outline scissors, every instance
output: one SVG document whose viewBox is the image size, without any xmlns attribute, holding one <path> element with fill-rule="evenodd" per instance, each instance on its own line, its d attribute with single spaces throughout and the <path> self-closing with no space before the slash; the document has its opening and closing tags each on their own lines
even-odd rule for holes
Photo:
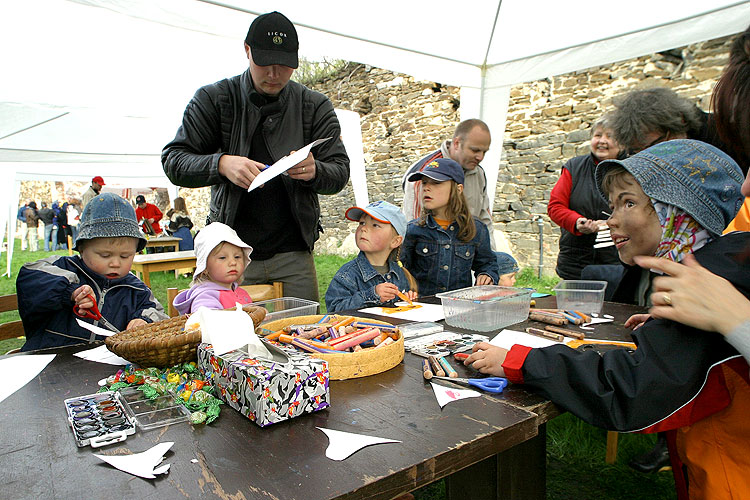
<svg viewBox="0 0 750 500">
<path fill-rule="evenodd" d="M 433 379 L 437 379 L 449 381 L 461 385 L 470 386 L 475 387 L 484 391 L 492 393 L 502 393 L 504 388 L 508 385 L 508 380 L 505 378 L 497 377 L 475 378 L 452 378 L 448 377 L 434 376 Z"/>
<path fill-rule="evenodd" d="M 78 305 L 75 305 L 73 309 L 74 314 L 82 318 L 97 320 L 106 328 L 116 333 L 121 331 L 113 325 L 105 318 L 101 314 L 97 306 L 96 300 L 93 294 L 88 294 L 88 296 L 93 302 L 93 306 L 88 309 L 80 309 Z"/>
</svg>

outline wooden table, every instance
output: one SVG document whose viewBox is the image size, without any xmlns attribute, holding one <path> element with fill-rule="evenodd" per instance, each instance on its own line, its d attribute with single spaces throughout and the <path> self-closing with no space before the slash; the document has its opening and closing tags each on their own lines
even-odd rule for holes
<svg viewBox="0 0 750 500">
<path fill-rule="evenodd" d="M 403 363 L 384 373 L 365 378 L 330 382 L 331 408 L 262 429 L 225 405 L 218 421 L 208 426 L 193 426 L 183 423 L 129 436 L 125 442 L 98 449 L 77 448 L 65 418 L 64 399 L 96 392 L 97 381 L 117 371 L 117 367 L 85 361 L 71 355 L 82 347 L 47 350 L 59 355 L 30 383 L 0 403 L 0 456 L 4 457 L 0 473 L 5 489 L 18 498 L 73 498 L 84 492 L 123 498 L 155 498 L 338 499 L 387 499 L 446 477 L 448 499 L 488 498 L 545 499 L 545 422 L 560 412 L 552 403 L 519 387 L 508 387 L 502 395 L 485 394 L 446 405 L 441 411 L 428 383 L 422 378 L 421 359 L 408 353 Z M 167 440 L 175 443 L 165 460 L 172 465 L 169 474 L 150 481 L 134 477 L 99 461 L 92 453 L 117 454 L 138 453 Z M 316 426 L 401 440 L 397 443 L 366 447 L 341 462 L 326 459 L 327 438 Z M 616 331 L 616 326 L 600 325 L 596 331 L 609 330 Z M 456 367 L 462 376 L 469 374 L 463 366 Z M 627 318 L 614 313 L 620 325 Z"/>
<path fill-rule="evenodd" d="M 135 256 L 133 262 L 131 270 L 138 276 L 143 275 L 142 279 L 146 285 L 150 287 L 150 272 L 191 268 L 196 268 L 196 256 L 194 250 L 187 251 L 168 252 L 149 254 L 144 255 L 140 254 Z"/>
<path fill-rule="evenodd" d="M 171 248 L 173 252 L 177 252 L 179 249 L 179 244 L 182 240 L 181 238 L 170 236 L 159 236 L 157 237 L 147 238 L 147 242 L 145 248 L 164 247 Z"/>
</svg>

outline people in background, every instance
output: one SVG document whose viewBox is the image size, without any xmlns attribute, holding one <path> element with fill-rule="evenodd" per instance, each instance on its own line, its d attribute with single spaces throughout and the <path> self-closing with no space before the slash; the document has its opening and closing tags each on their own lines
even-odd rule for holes
<svg viewBox="0 0 750 500">
<path fill-rule="evenodd" d="M 318 301 L 318 284 L 312 252 L 321 230 L 318 194 L 338 194 L 345 186 L 349 177 L 349 160 L 340 137 L 341 128 L 329 98 L 289 79 L 298 65 L 298 41 L 295 26 L 284 16 L 276 11 L 256 17 L 250 27 L 244 45 L 250 68 L 244 74 L 200 88 L 185 111 L 183 122 L 175 138 L 162 151 L 162 162 L 166 175 L 174 184 L 187 187 L 211 186 L 210 222 L 222 222 L 235 229 L 241 238 L 254 248 L 253 259 L 245 271 L 244 284 L 283 282 L 284 292 L 290 296 Z M 253 180 L 268 165 L 316 140 L 330 138 L 313 148 L 303 161 L 251 192 L 246 191 Z"/>
<path fill-rule="evenodd" d="M 592 266 L 586 279 L 605 279 L 608 283 L 607 290 L 610 294 L 616 288 L 623 271 L 615 246 L 608 234 L 606 223 L 608 216 L 608 205 L 600 195 L 595 185 L 594 172 L 600 161 L 617 158 L 620 153 L 620 145 L 614 140 L 610 115 L 605 115 L 594 122 L 591 128 L 590 153 L 570 159 L 562 168 L 560 177 L 551 192 L 547 210 L 550 219 L 560 227 L 559 251 L 557 261 L 556 272 L 563 280 L 582 280 L 582 271 L 588 266 Z"/>
<path fill-rule="evenodd" d="M 30 201 L 25 209 L 24 213 L 27 229 L 26 233 L 28 241 L 28 245 L 27 247 L 30 251 L 35 252 L 38 250 L 38 225 L 39 217 L 37 213 L 37 206 L 34 201 Z"/>
<path fill-rule="evenodd" d="M 101 176 L 96 176 L 92 178 L 91 184 L 87 190 L 83 194 L 81 199 L 82 209 L 89 203 L 91 199 L 100 193 L 102 188 L 106 184 Z"/>
<path fill-rule="evenodd" d="M 488 228 L 477 218 L 471 215 L 463 193 L 464 169 L 452 159 L 440 158 L 429 162 L 422 171 L 411 174 L 409 181 L 421 180 L 422 216 L 408 224 L 402 254 L 402 263 L 415 276 L 421 296 L 472 286 L 472 270 L 476 275 L 475 285 L 496 284 L 498 280 L 498 260 L 490 247 Z"/>
<path fill-rule="evenodd" d="M 130 272 L 135 253 L 144 248 L 146 241 L 138 227 L 134 211 L 129 202 L 112 193 L 104 193 L 93 198 L 85 208 L 81 220 L 79 235 L 75 249 L 81 255 L 69 256 L 53 256 L 26 264 L 20 269 L 16 283 L 18 306 L 26 337 L 23 351 L 85 343 L 104 339 L 77 324 L 74 307 L 85 310 L 97 306 L 103 317 L 117 328 L 123 330 L 168 318 L 162 307 L 154 297 L 150 289 Z"/>
<path fill-rule="evenodd" d="M 47 202 L 41 201 L 41 207 L 38 211 L 39 219 L 43 222 L 44 226 L 44 248 L 45 252 L 50 252 L 50 240 L 52 232 L 55 215 L 53 210 L 49 208 Z"/>
<path fill-rule="evenodd" d="M 162 233 L 162 229 L 159 223 L 163 216 L 163 214 L 159 208 L 155 205 L 147 202 L 143 195 L 138 195 L 136 198 L 137 207 L 135 211 L 139 222 L 142 226 L 143 232 L 148 235 L 157 236 Z"/>
<path fill-rule="evenodd" d="M 406 233 L 407 224 L 403 213 L 395 206 L 385 201 L 375 201 L 364 208 L 352 207 L 345 212 L 346 219 L 359 222 L 355 234 L 355 241 L 360 251 L 357 258 L 343 265 L 332 279 L 325 296 L 327 311 L 332 312 L 378 305 L 391 305 L 404 297 L 413 300 L 417 298 L 417 284 L 413 277 L 402 265 L 399 259 L 400 248 Z"/>
<path fill-rule="evenodd" d="M 58 228 L 57 237 L 57 242 L 60 247 L 66 249 L 68 248 L 68 236 L 71 234 L 70 229 L 68 222 L 68 217 L 67 213 L 68 203 L 63 201 L 63 204 L 59 207 L 59 211 L 57 217 L 57 224 Z"/>
<path fill-rule="evenodd" d="M 414 173 L 421 171 L 432 161 L 439 158 L 449 158 L 459 163 L 464 171 L 464 194 L 471 215 L 478 218 L 487 227 L 490 237 L 490 243 L 494 249 L 493 228 L 485 171 L 480 164 L 490 147 L 491 139 L 489 128 L 481 119 L 470 119 L 461 122 L 456 128 L 452 139 L 444 141 L 438 150 L 432 152 L 411 165 L 405 173 L 402 179 L 402 187 L 404 194 L 402 210 L 406 217 L 407 221 L 420 217 L 422 212 L 422 206 L 420 196 L 420 181 L 411 182 L 407 179 Z"/>
<path fill-rule="evenodd" d="M 173 202 L 174 207 L 171 211 L 167 213 L 169 220 L 166 230 L 169 235 L 182 239 L 179 243 L 179 251 L 193 250 L 194 246 L 193 237 L 191 231 L 193 224 L 189 216 L 185 201 L 183 197 L 176 197 Z"/>
<path fill-rule="evenodd" d="M 68 224 L 72 238 L 72 243 L 75 247 L 75 242 L 77 238 L 78 232 L 78 228 L 80 220 L 80 213 L 78 209 L 78 200 L 74 199 L 71 199 L 68 205 L 67 212 L 66 211 Z"/>
<path fill-rule="evenodd" d="M 652 432 L 663 431 L 675 453 L 670 455 L 679 498 L 743 498 L 750 494 L 750 477 L 747 473 L 747 443 L 750 437 L 747 413 L 750 408 L 750 370 L 745 359 L 720 336 L 665 319 L 650 319 L 632 334 L 638 347 L 635 351 L 615 350 L 602 353 L 577 351 L 563 345 L 533 349 L 515 344 L 510 351 L 485 343 L 477 344 L 465 364 L 485 373 L 509 378 L 512 382 L 526 385 L 593 425 L 612 430 Z M 675 262 L 694 252 L 697 262 L 730 282 L 746 298 L 750 296 L 750 282 L 748 276 L 750 233 L 740 232 L 718 237 L 741 205 L 742 171 L 730 157 L 714 147 L 698 141 L 678 140 L 656 145 L 625 160 L 610 160 L 600 163 L 595 174 L 610 202 L 612 216 L 608 221 L 622 261 L 632 265 L 639 256 L 662 256 Z M 655 305 L 675 305 L 675 298 L 669 293 L 651 293 Z M 654 286 L 647 274 L 640 276 L 635 295 Z"/>
<path fill-rule="evenodd" d="M 245 267 L 249 264 L 252 248 L 239 238 L 236 232 L 225 224 L 215 222 L 208 225 L 197 234 L 195 239 L 196 253 L 196 267 L 190 289 L 180 292 L 172 302 L 180 315 L 195 312 L 201 307 L 212 309 L 228 309 L 238 304 L 247 304 L 253 302 L 249 295 L 240 285 Z"/>
<path fill-rule="evenodd" d="M 28 207 L 29 201 L 27 201 L 19 207 L 17 214 L 17 219 L 19 222 L 19 229 L 18 236 L 21 240 L 21 250 L 26 250 L 27 246 L 27 239 L 28 227 L 26 222 L 25 213 Z"/>
</svg>

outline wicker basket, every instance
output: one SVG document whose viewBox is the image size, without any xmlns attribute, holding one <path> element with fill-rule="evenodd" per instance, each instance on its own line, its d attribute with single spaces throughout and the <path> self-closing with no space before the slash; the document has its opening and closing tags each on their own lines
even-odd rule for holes
<svg viewBox="0 0 750 500">
<path fill-rule="evenodd" d="M 375 349 L 365 349 L 359 352 L 335 354 L 323 353 L 310 353 L 310 356 L 327 360 L 330 379 L 339 380 L 369 376 L 389 370 L 399 364 L 404 356 L 404 342 L 403 335 L 399 332 L 399 339 L 390 345 Z M 323 316 L 319 315 L 310 315 L 279 319 L 263 324 L 264 330 L 278 331 L 291 324 L 309 324 L 318 322 Z M 356 318 L 361 321 L 389 325 L 389 323 L 368 318 Z"/>
<path fill-rule="evenodd" d="M 110 351 L 131 362 L 136 363 L 142 367 L 166 367 L 185 362 L 197 360 L 197 347 L 201 340 L 201 333 L 199 329 L 184 332 L 183 329 L 188 316 L 184 315 L 149 324 L 115 334 L 105 339 L 105 344 Z M 264 318 L 267 310 L 262 307 L 248 305 L 243 308 L 251 317 L 256 328 Z"/>
</svg>

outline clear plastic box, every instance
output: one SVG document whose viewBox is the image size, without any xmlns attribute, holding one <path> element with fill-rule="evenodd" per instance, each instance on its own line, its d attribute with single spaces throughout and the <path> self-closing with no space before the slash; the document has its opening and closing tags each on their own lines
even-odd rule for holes
<svg viewBox="0 0 750 500">
<path fill-rule="evenodd" d="M 565 310 L 569 310 L 580 311 L 588 314 L 601 312 L 605 291 L 607 285 L 607 281 L 581 280 L 562 280 L 554 287 L 557 303 L 557 308 Z"/>
<path fill-rule="evenodd" d="M 442 303 L 446 323 L 455 327 L 484 332 L 500 329 L 519 322 L 525 321 L 528 317 L 532 290 L 492 285 L 481 285 L 437 294 Z"/>
<path fill-rule="evenodd" d="M 125 387 L 118 392 L 119 398 L 129 416 L 134 419 L 138 427 L 145 431 L 173 424 L 190 421 L 190 411 L 178 401 L 173 393 L 169 392 L 159 396 L 155 399 L 147 399 L 143 392 L 134 387 Z"/>
<path fill-rule="evenodd" d="M 262 306 L 268 310 L 267 314 L 262 324 L 272 321 L 289 317 L 310 315 L 314 315 L 318 314 L 319 303 L 305 299 L 290 297 L 283 297 L 281 298 L 273 299 L 262 301 L 254 302 L 253 305 Z"/>
</svg>

